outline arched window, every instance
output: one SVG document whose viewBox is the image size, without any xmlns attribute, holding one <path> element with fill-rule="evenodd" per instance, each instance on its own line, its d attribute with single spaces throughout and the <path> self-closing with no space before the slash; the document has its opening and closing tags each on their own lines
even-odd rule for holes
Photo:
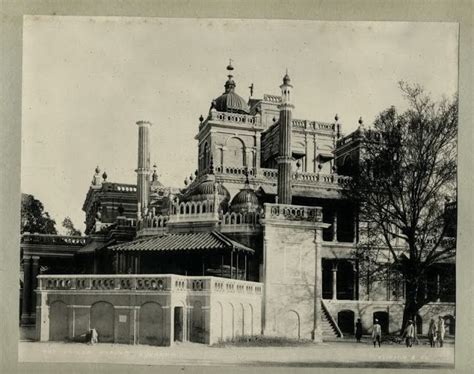
<svg viewBox="0 0 474 374">
<path fill-rule="evenodd" d="M 242 167 L 246 166 L 245 153 L 245 147 L 243 142 L 241 139 L 233 137 L 228 141 L 226 145 L 226 149 L 225 162 L 226 166 L 238 167 Z"/>
</svg>

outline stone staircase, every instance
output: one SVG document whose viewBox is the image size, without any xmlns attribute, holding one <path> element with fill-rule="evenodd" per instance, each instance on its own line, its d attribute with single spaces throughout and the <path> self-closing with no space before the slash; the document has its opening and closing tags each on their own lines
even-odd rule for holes
<svg viewBox="0 0 474 374">
<path fill-rule="evenodd" d="M 338 328 L 330 317 L 328 312 L 326 308 L 323 303 L 323 305 L 322 312 L 323 310 L 322 319 L 322 331 L 323 339 L 341 338 L 342 334 Z"/>
</svg>

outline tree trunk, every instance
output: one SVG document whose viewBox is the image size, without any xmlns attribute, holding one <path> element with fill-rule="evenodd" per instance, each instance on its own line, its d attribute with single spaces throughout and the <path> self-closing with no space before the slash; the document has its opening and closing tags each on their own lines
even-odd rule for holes
<svg viewBox="0 0 474 374">
<path fill-rule="evenodd" d="M 406 288 L 405 303 L 402 323 L 400 331 L 400 335 L 402 335 L 407 324 L 408 320 L 412 320 L 415 324 L 415 318 L 418 313 L 421 304 L 419 303 L 420 291 L 419 287 L 420 283 L 418 277 L 406 276 Z"/>
</svg>

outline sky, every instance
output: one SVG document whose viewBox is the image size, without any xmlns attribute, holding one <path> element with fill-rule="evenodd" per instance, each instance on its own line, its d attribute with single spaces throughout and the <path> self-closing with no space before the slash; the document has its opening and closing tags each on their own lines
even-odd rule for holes
<svg viewBox="0 0 474 374">
<path fill-rule="evenodd" d="M 84 230 L 85 215 L 82 206 L 96 166 L 106 171 L 110 182 L 136 183 L 138 120 L 151 120 L 151 162 L 157 164 L 162 184 L 178 187 L 184 187 L 183 180 L 197 168 L 197 135 L 200 114 L 207 115 L 211 101 L 223 93 L 229 59 L 233 60 L 236 92 L 246 99 L 249 95 L 248 85 L 254 83 L 254 98 L 262 97 L 264 93 L 279 94 L 279 86 L 287 68 L 293 84 L 294 118 L 331 122 L 337 112 L 343 133 L 348 134 L 356 128 L 360 115 L 368 126 L 381 111 L 392 105 L 403 111 L 407 106 L 396 83 L 401 80 L 422 85 L 435 100 L 453 96 L 457 90 L 458 70 L 458 25 L 453 23 L 351 22 L 150 18 L 29 16 L 24 19 L 23 42 L 22 132 L 22 192 L 32 194 L 44 203 L 45 209 L 56 221 L 58 230 L 64 217 L 70 216 L 77 228 Z"/>
</svg>

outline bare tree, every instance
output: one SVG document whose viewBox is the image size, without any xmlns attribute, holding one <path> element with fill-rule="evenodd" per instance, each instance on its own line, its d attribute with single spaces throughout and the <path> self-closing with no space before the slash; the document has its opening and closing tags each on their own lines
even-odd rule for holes
<svg viewBox="0 0 474 374">
<path fill-rule="evenodd" d="M 361 151 L 358 169 L 347 193 L 359 203 L 361 221 L 370 222 L 371 234 L 358 247 L 358 256 L 369 259 L 379 255 L 380 244 L 373 245 L 381 240 L 385 251 L 391 262 L 391 268 L 399 272 L 405 283 L 405 306 L 402 327 L 404 327 L 408 319 L 414 319 L 418 311 L 427 301 L 422 288 L 427 271 L 438 263 L 454 258 L 456 245 L 454 237 L 447 238 L 450 230 L 445 211 L 446 200 L 456 200 L 456 184 L 457 128 L 458 116 L 457 97 L 452 100 L 444 100 L 438 103 L 433 102 L 420 86 L 400 82 L 400 87 L 409 104 L 409 109 L 399 114 L 394 106 L 380 113 L 375 121 L 373 130 L 362 131 L 364 139 Z"/>
</svg>

